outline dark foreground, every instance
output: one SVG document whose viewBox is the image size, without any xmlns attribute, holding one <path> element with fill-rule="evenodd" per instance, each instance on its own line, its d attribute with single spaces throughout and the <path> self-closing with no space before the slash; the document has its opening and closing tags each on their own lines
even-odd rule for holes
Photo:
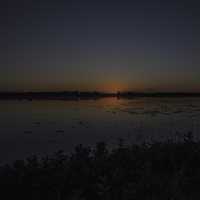
<svg viewBox="0 0 200 200">
<path fill-rule="evenodd" d="M 0 194 L 2 199 L 51 200 L 77 200 L 99 200 L 132 200 L 136 199 L 155 200 L 177 200 L 190 200 L 200 199 L 200 142 L 194 141 L 191 134 L 187 134 L 183 141 L 176 142 L 172 140 L 160 143 L 156 142 L 149 144 L 125 146 L 121 140 L 118 146 L 109 150 L 105 143 L 98 143 L 95 148 L 85 147 L 81 145 L 77 146 L 72 154 L 66 155 L 61 151 L 51 157 L 39 158 L 35 156 L 29 158 L 25 161 L 17 161 L 11 166 L 3 166 L 0 170 Z"/>
</svg>

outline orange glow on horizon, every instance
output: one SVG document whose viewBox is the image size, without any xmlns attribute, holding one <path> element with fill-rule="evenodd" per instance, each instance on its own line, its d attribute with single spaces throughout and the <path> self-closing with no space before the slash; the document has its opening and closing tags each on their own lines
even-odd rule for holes
<svg viewBox="0 0 200 200">
<path fill-rule="evenodd" d="M 127 87 L 123 84 L 116 82 L 112 82 L 110 83 L 104 84 L 99 87 L 98 88 L 99 91 L 108 92 L 116 93 L 116 92 L 120 91 L 124 91 L 126 88 Z"/>
<path fill-rule="evenodd" d="M 41 84 L 36 86 L 35 84 L 26 85 L 26 89 L 25 86 L 22 91 L 31 91 L 35 92 L 38 91 L 42 92 L 51 91 L 87 91 L 91 92 L 94 91 L 103 92 L 114 93 L 126 91 L 143 91 L 144 89 L 143 85 L 139 83 L 134 83 L 128 84 L 123 83 L 120 81 L 108 81 L 110 82 L 105 81 L 104 83 L 91 82 L 75 83 L 77 82 L 73 83 L 53 84 Z"/>
</svg>

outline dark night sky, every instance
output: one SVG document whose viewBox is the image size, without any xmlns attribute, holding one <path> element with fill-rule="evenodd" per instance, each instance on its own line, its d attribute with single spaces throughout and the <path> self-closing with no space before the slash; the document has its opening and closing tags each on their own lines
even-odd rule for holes
<svg viewBox="0 0 200 200">
<path fill-rule="evenodd" d="M 8 0 L 1 3 L 0 8 L 0 90 L 19 91 L 30 90 L 34 91 L 43 90 L 98 90 L 107 91 L 126 90 L 149 91 L 200 91 L 200 14 L 198 1 L 191 1 L 165 0 L 161 1 L 149 0 L 128 1 L 124 0 L 118 1 L 90 0 L 57 0 L 53 1 L 23 0 Z"/>
</svg>

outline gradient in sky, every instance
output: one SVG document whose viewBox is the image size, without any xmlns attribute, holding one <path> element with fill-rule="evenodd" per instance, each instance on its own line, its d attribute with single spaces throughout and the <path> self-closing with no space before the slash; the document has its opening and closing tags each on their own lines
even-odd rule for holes
<svg viewBox="0 0 200 200">
<path fill-rule="evenodd" d="M 30 0 L 6 0 L 1 2 L 0 11 L 0 91 L 7 91 L 81 90 L 91 90 L 110 91 L 125 90 L 148 91 L 200 91 L 200 14 L 198 1 L 158 0 L 113 1 L 109 0 L 60 0 L 56 1 Z"/>
</svg>

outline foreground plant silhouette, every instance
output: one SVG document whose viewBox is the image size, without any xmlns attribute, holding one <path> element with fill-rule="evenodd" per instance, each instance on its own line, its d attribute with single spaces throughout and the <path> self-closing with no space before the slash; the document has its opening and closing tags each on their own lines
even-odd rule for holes
<svg viewBox="0 0 200 200">
<path fill-rule="evenodd" d="M 51 157 L 38 158 L 37 156 L 33 156 L 24 161 L 17 161 L 11 166 L 7 165 L 0 168 L 0 193 L 3 199 L 16 199 L 41 200 L 39 199 L 58 200 L 70 199 L 77 200 L 119 200 L 123 199 L 126 200 L 143 199 L 148 200 L 152 199 L 173 200 L 179 199 L 181 200 L 190 199 L 194 200 L 200 198 L 200 142 L 193 140 L 192 133 L 188 133 L 181 141 L 177 142 L 172 140 L 164 142 L 155 142 L 151 144 L 147 144 L 139 145 L 135 144 L 126 146 L 121 139 L 117 147 L 111 149 L 103 142 L 97 144 L 95 148 L 85 147 L 81 145 L 77 146 L 72 154 L 67 155 L 60 151 Z"/>
</svg>

